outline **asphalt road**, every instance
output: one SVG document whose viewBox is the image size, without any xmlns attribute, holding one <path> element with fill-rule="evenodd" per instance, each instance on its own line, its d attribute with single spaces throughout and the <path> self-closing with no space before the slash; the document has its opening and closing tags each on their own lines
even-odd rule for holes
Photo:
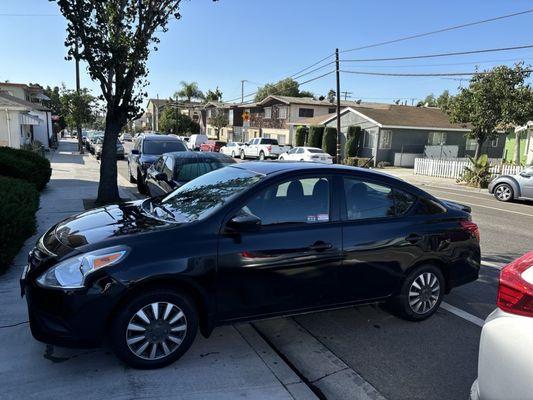
<svg viewBox="0 0 533 400">
<path fill-rule="evenodd" d="M 499 270 L 502 266 L 532 249 L 533 204 L 523 203 L 501 203 L 488 194 L 454 186 L 424 185 L 423 189 L 439 198 L 451 200 L 471 206 L 473 221 L 480 226 L 483 266 L 477 281 L 453 290 L 444 300 L 444 306 L 430 319 L 421 323 L 406 322 L 392 315 L 380 306 L 369 306 L 297 316 L 292 319 L 380 392 L 386 399 L 433 400 L 468 399 L 471 384 L 476 379 L 478 350 L 482 321 L 495 307 Z M 127 162 L 119 161 L 119 173 L 127 179 Z"/>
</svg>

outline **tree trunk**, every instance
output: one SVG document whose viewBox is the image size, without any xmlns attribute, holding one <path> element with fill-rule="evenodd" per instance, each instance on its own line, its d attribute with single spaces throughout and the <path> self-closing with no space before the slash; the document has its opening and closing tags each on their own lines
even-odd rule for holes
<svg viewBox="0 0 533 400">
<path fill-rule="evenodd" d="M 78 149 L 80 153 L 80 154 L 84 154 L 84 147 L 82 139 L 82 130 L 80 126 L 77 126 L 77 133 Z"/>
<path fill-rule="evenodd" d="M 520 165 L 521 161 L 520 152 L 520 132 L 517 132 L 515 128 L 515 160 L 514 160 L 516 165 Z"/>
<path fill-rule="evenodd" d="M 123 125 L 121 115 L 108 111 L 106 115 L 106 125 L 102 149 L 100 171 L 100 178 L 97 201 L 98 204 L 106 204 L 119 202 L 120 199 L 117 182 L 117 164 L 116 145 L 119 133 Z"/>
<path fill-rule="evenodd" d="M 474 159 L 477 160 L 480 156 L 482 146 L 486 139 L 478 138 L 476 142 L 476 146 L 475 150 Z"/>
</svg>

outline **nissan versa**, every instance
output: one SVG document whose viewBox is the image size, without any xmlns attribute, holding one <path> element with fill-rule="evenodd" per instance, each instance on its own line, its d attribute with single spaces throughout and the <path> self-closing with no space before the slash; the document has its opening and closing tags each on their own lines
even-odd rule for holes
<svg viewBox="0 0 533 400">
<path fill-rule="evenodd" d="M 94 209 L 64 220 L 45 233 L 30 254 L 28 265 L 21 278 L 21 289 L 28 302 L 31 330 L 35 338 L 46 343 L 75 346 L 96 345 L 104 340 L 108 341 L 119 358 L 136 368 L 156 368 L 169 364 L 181 357 L 191 345 L 198 329 L 207 337 L 216 326 L 238 321 L 373 302 L 388 302 L 393 310 L 408 320 L 419 321 L 429 317 L 437 310 L 444 294 L 454 287 L 477 279 L 480 265 L 479 230 L 471 220 L 469 207 L 442 201 L 407 183 L 380 173 L 349 167 L 311 163 L 271 162 L 251 162 L 226 167 L 209 173 L 187 183 L 165 197 Z"/>
</svg>

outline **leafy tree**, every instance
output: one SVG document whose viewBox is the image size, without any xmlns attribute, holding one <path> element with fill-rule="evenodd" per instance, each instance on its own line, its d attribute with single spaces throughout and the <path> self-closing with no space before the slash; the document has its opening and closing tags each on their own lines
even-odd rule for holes
<svg viewBox="0 0 533 400">
<path fill-rule="evenodd" d="M 296 145 L 297 146 L 299 147 L 304 146 L 308 135 L 308 128 L 305 126 L 298 126 L 296 129 L 295 139 Z"/>
<path fill-rule="evenodd" d="M 333 127 L 326 127 L 324 131 L 323 137 L 322 140 L 322 150 L 334 157 L 336 156 L 337 134 L 337 129 Z"/>
<path fill-rule="evenodd" d="M 220 129 L 224 128 L 224 127 L 228 126 L 229 122 L 228 118 L 224 113 L 220 112 L 219 112 L 207 120 L 209 124 L 215 127 L 216 131 L 217 139 L 220 139 Z"/>
<path fill-rule="evenodd" d="M 426 96 L 424 100 L 418 102 L 416 106 L 423 107 L 421 106 L 436 107 L 437 105 L 437 100 L 434 95 L 433 93 L 432 93 L 427 96 Z"/>
<path fill-rule="evenodd" d="M 498 134 L 497 129 L 502 129 L 509 125 L 521 123 L 527 115 L 531 116 L 530 111 L 530 105 L 531 89 L 523 83 L 529 74 L 521 64 L 517 64 L 513 69 L 503 65 L 496 67 L 490 71 L 476 74 L 472 77 L 467 88 L 461 88 L 459 94 L 453 98 L 448 111 L 452 122 L 465 123 L 470 123 L 471 127 L 468 137 L 476 140 L 475 160 L 479 158 L 482 145 L 488 140 L 496 138 Z"/>
<path fill-rule="evenodd" d="M 327 94 L 326 99 L 331 103 L 335 103 L 336 99 L 336 92 L 332 89 L 330 89 Z"/>
<path fill-rule="evenodd" d="M 191 102 L 193 99 L 198 100 L 203 100 L 205 97 L 203 93 L 199 88 L 197 82 L 190 82 L 180 81 L 181 89 L 176 92 L 174 96 L 178 99 L 183 98 L 187 100 L 187 102 Z"/>
<path fill-rule="evenodd" d="M 361 127 L 353 125 L 348 127 L 347 137 L 348 139 L 345 145 L 345 155 L 347 158 L 352 157 L 356 157 L 357 155 L 361 133 Z"/>
<path fill-rule="evenodd" d="M 89 90 L 85 88 L 79 91 L 64 88 L 62 91 L 60 100 L 62 113 L 66 124 L 72 129 L 74 129 L 78 126 L 83 126 L 88 124 L 94 122 L 96 117 L 94 112 L 95 102 L 96 99 L 91 95 Z M 81 135 L 78 138 L 78 146 L 82 154 L 83 152 L 83 145 Z"/>
<path fill-rule="evenodd" d="M 324 131 L 324 127 L 322 126 L 311 126 L 309 129 L 308 146 L 317 148 L 321 148 L 322 143 L 322 139 Z"/>
<path fill-rule="evenodd" d="M 269 83 L 258 89 L 255 99 L 256 102 L 262 101 L 262 100 L 270 95 L 275 95 L 297 97 L 314 97 L 313 93 L 306 91 L 300 91 L 298 82 L 290 78 L 286 78 L 275 83 Z"/>
<path fill-rule="evenodd" d="M 437 97 L 436 102 L 436 106 L 443 110 L 443 111 L 447 111 L 449 109 L 451 101 L 453 100 L 453 97 L 450 95 L 448 90 L 444 90 L 442 94 Z"/>
<path fill-rule="evenodd" d="M 57 134 L 57 131 L 65 129 L 67 125 L 64 118 L 62 110 L 61 98 L 61 94 L 59 86 L 52 87 L 48 86 L 44 90 L 45 95 L 50 98 L 48 105 L 52 111 L 52 114 L 58 116 L 59 120 L 54 124 L 54 130 Z"/>
<path fill-rule="evenodd" d="M 147 95 L 143 89 L 147 83 L 148 70 L 146 64 L 151 50 L 157 50 L 158 39 L 157 32 L 166 32 L 169 19 L 174 18 L 179 19 L 180 15 L 178 11 L 181 0 L 162 0 L 158 1 L 146 0 L 49 0 L 57 3 L 61 12 L 67 21 L 67 36 L 65 44 L 68 48 L 68 59 L 76 58 L 87 63 L 90 77 L 99 83 L 102 98 L 106 106 L 106 126 L 102 152 L 97 203 L 117 202 L 120 198 L 117 183 L 116 143 L 119 133 L 128 120 L 132 120 L 141 113 L 140 106 Z"/>
<path fill-rule="evenodd" d="M 221 101 L 223 95 L 219 88 L 217 87 L 215 90 L 215 91 L 208 90 L 205 96 L 205 100 L 208 102 L 213 101 Z"/>
<path fill-rule="evenodd" d="M 200 129 L 200 125 L 191 119 L 188 115 L 182 114 L 178 108 L 170 107 L 166 107 L 162 112 L 160 116 L 159 125 L 160 129 L 165 132 L 170 133 L 177 134 L 194 134 L 199 133 Z"/>
</svg>

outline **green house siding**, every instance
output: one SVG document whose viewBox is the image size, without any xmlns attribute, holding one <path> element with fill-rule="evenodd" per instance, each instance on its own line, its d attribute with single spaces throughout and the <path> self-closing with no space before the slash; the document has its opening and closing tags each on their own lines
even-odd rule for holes
<svg viewBox="0 0 533 400">
<path fill-rule="evenodd" d="M 516 137 L 514 133 L 510 133 L 506 139 L 504 153 L 504 157 L 506 161 L 515 161 L 515 149 Z M 525 165 L 526 159 L 527 131 L 525 131 L 520 133 L 520 162 Z"/>
</svg>

